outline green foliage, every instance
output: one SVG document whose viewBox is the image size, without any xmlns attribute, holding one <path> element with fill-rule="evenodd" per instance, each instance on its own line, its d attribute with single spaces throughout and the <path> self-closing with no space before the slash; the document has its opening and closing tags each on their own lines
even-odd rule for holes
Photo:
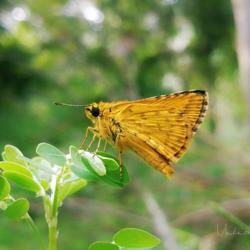
<svg viewBox="0 0 250 250">
<path fill-rule="evenodd" d="M 116 233 L 113 237 L 113 243 L 102 242 L 98 241 L 94 243 L 91 244 L 88 249 L 91 250 L 117 250 L 121 249 L 124 250 L 128 250 L 132 249 L 134 250 L 139 249 L 144 250 L 142 249 L 148 250 L 160 244 L 160 240 L 158 238 L 151 234 L 143 230 L 135 228 L 124 228 Z"/>
<path fill-rule="evenodd" d="M 4 212 L 4 213 L 7 217 L 11 219 L 18 220 L 25 216 L 27 213 L 29 209 L 29 203 L 27 199 L 21 198 L 12 202 Z"/>
<path fill-rule="evenodd" d="M 129 183 L 129 177 L 126 169 L 123 165 L 121 166 L 122 170 L 122 172 L 120 172 L 120 167 L 118 162 L 117 159 L 112 156 L 111 155 L 104 152 L 98 152 L 97 154 L 103 162 L 106 168 L 107 174 L 104 176 L 99 176 L 99 178 L 105 182 L 110 184 L 119 186 L 121 187 Z"/>
<path fill-rule="evenodd" d="M 87 181 L 84 179 L 79 179 L 75 181 L 70 181 L 65 183 L 60 187 L 59 194 L 59 199 L 58 197 L 59 202 L 61 202 L 68 196 L 70 196 L 77 192 L 83 188 L 87 185 Z"/>
<path fill-rule="evenodd" d="M 1 176 L 0 177 L 0 200 L 1 200 L 8 196 L 10 192 L 10 185 L 5 177 Z"/>
<path fill-rule="evenodd" d="M 83 152 L 81 156 L 81 160 L 82 162 L 88 170 L 93 172 L 94 173 L 98 176 L 105 176 L 106 174 L 106 169 L 103 161 L 97 156 L 87 152 Z"/>
<path fill-rule="evenodd" d="M 32 178 L 26 175 L 13 171 L 4 171 L 3 174 L 3 176 L 7 178 L 7 179 L 11 181 L 20 187 L 27 190 L 39 194 L 37 193 L 41 192 L 41 186 Z"/>
<path fill-rule="evenodd" d="M 99 242 L 92 243 L 89 247 L 88 249 L 91 250 L 119 250 L 119 247 L 118 246 L 108 242 L 104 242 L 98 241 Z"/>
<path fill-rule="evenodd" d="M 72 160 L 71 168 L 74 173 L 79 177 L 84 178 L 87 180 L 95 180 L 99 179 L 111 185 L 116 186 L 122 187 L 128 183 L 129 179 L 128 174 L 125 167 L 122 165 L 122 173 L 120 173 L 120 167 L 118 161 L 112 156 L 108 154 L 103 152 L 99 152 L 95 155 L 93 155 L 88 152 L 78 151 L 75 147 L 71 146 L 70 149 L 70 153 Z"/>
<path fill-rule="evenodd" d="M 134 228 L 125 228 L 116 233 L 113 238 L 114 242 L 118 245 L 122 247 L 129 248 L 151 248 L 157 246 L 160 242 L 160 240 L 156 237 L 149 233 L 143 230 Z"/>
<path fill-rule="evenodd" d="M 74 174 L 81 178 L 83 178 L 87 180 L 97 180 L 98 178 L 97 176 L 91 173 L 88 169 L 86 165 L 90 165 L 89 164 L 88 160 L 82 160 L 83 157 L 79 153 L 77 148 L 71 145 L 69 150 L 72 161 L 71 169 Z M 88 167 L 91 168 L 91 166 Z"/>
<path fill-rule="evenodd" d="M 123 180 L 119 173 L 119 166 L 115 158 L 105 155 L 100 156 L 83 150 L 79 150 L 75 147 L 71 146 L 67 155 L 54 146 L 47 143 L 40 143 L 36 149 L 38 157 L 30 158 L 25 157 L 19 149 L 10 145 L 6 145 L 2 154 L 4 160 L 0 162 L 0 168 L 1 172 L 0 179 L 0 208 L 8 218 L 17 220 L 22 219 L 26 219 L 37 234 L 38 230 L 28 213 L 29 207 L 29 201 L 25 198 L 20 198 L 15 200 L 10 193 L 10 185 L 8 181 L 15 184 L 21 188 L 35 193 L 37 197 L 42 197 L 45 210 L 45 216 L 49 231 L 49 243 L 48 241 L 49 250 L 57 250 L 57 230 L 58 210 L 65 198 L 73 194 L 87 186 L 89 180 L 102 180 L 113 185 L 124 186 L 128 180 L 127 175 Z M 38 233 L 38 238 L 41 242 L 40 247 L 45 248 Z M 100 177 L 98 178 L 87 178 L 91 176 Z M 106 181 L 105 177 L 106 175 L 109 181 Z"/>
<path fill-rule="evenodd" d="M 16 172 L 16 173 L 24 175 L 28 177 L 32 177 L 32 173 L 28 168 L 27 169 L 25 165 L 21 165 L 17 163 L 9 161 L 1 161 L 0 164 L 0 168 L 4 171 L 9 171 Z"/>
<path fill-rule="evenodd" d="M 4 148 L 4 150 L 2 154 L 2 156 L 5 161 L 9 161 L 21 164 L 22 165 L 24 164 L 25 166 L 26 162 L 22 159 L 23 155 L 22 152 L 17 148 L 11 145 L 6 145 Z M 12 168 L 13 170 L 13 165 Z"/>
<path fill-rule="evenodd" d="M 59 165 L 60 166 L 64 166 L 64 165 L 66 162 L 66 158 L 65 154 L 55 147 L 47 143 L 41 143 L 37 146 L 36 151 L 38 155 L 39 155 L 45 159 L 53 164 Z"/>
</svg>

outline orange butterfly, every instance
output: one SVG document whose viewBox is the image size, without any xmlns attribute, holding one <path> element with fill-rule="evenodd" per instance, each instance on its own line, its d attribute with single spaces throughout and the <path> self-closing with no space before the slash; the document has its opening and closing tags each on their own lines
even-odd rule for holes
<svg viewBox="0 0 250 250">
<path fill-rule="evenodd" d="M 187 150 L 190 145 L 191 140 L 194 134 L 203 120 L 208 106 L 208 92 L 201 90 L 191 90 L 167 95 L 163 95 L 139 100 L 131 101 L 103 102 L 93 103 L 85 107 L 85 115 L 92 121 L 94 126 L 87 129 L 84 141 L 87 137 L 90 130 L 94 133 L 93 139 L 89 146 L 92 144 L 96 136 L 99 137 L 98 148 L 102 139 L 118 148 L 119 152 L 119 160 L 121 166 L 121 156 L 124 149 L 128 148 L 133 150 L 147 162 L 155 168 L 167 176 L 169 176 L 174 172 L 172 164 L 178 161 Z"/>
</svg>

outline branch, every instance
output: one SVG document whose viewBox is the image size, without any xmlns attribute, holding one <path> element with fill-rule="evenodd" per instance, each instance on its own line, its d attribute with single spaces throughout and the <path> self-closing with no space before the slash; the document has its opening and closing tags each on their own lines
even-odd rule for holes
<svg viewBox="0 0 250 250">
<path fill-rule="evenodd" d="M 181 248 L 178 244 L 175 237 L 174 233 L 170 225 L 167 217 L 165 212 L 162 211 L 157 202 L 154 198 L 151 192 L 147 191 L 142 193 L 143 197 L 143 198 L 147 208 L 152 218 L 155 229 L 155 230 L 159 236 L 161 238 L 166 249 L 175 250 L 180 250 Z"/>
<path fill-rule="evenodd" d="M 215 215 L 215 213 L 213 207 L 207 207 L 183 216 L 179 217 L 175 222 L 175 226 L 180 226 L 198 224 L 213 220 L 214 224 L 215 223 L 222 219 L 221 218 Z M 249 211 L 250 203 L 250 199 L 233 199 L 235 200 L 231 200 L 220 203 L 219 206 L 228 211 L 236 216 L 241 217 L 246 216 L 250 217 L 250 209 Z"/>
</svg>

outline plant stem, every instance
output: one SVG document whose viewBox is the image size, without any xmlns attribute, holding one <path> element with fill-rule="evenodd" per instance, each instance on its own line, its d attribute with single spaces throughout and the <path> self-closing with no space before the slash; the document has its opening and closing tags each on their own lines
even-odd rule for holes
<svg viewBox="0 0 250 250">
<path fill-rule="evenodd" d="M 48 225 L 49 233 L 49 250 L 56 250 L 57 248 L 57 237 L 58 233 L 57 228 L 57 218 L 54 218 L 53 222 L 52 224 L 54 225 Z"/>
<path fill-rule="evenodd" d="M 45 215 L 48 227 L 48 242 L 49 240 L 48 246 L 48 250 L 57 250 L 58 229 L 57 227 L 58 225 L 58 209 L 59 205 L 58 203 L 58 199 L 60 184 L 61 179 L 63 174 L 64 169 L 63 167 L 59 174 L 55 177 L 52 187 L 51 197 L 47 195 L 45 197 L 44 195 L 43 204 L 44 202 Z"/>
<path fill-rule="evenodd" d="M 212 206 L 216 212 L 222 215 L 222 216 L 233 224 L 237 226 L 240 229 L 245 232 L 250 232 L 250 226 L 249 226 L 243 222 L 238 218 L 230 212 L 224 208 L 213 202 L 212 201 Z"/>
</svg>

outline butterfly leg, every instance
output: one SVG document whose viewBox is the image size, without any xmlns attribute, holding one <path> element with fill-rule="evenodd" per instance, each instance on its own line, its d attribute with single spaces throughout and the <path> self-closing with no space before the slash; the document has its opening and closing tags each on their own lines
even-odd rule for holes
<svg viewBox="0 0 250 250">
<path fill-rule="evenodd" d="M 101 139 L 102 141 L 101 137 L 99 137 L 98 144 L 96 150 L 95 149 L 94 155 L 96 155 L 96 154 L 99 150 L 101 143 Z"/>
<path fill-rule="evenodd" d="M 123 176 L 123 172 L 122 159 L 122 152 L 120 149 L 118 155 L 119 168 L 120 174 L 120 175 L 121 180 Z"/>
<path fill-rule="evenodd" d="M 94 142 L 95 141 L 96 135 L 94 134 L 92 139 L 90 143 L 86 149 L 86 151 L 88 151 Z"/>
<path fill-rule="evenodd" d="M 118 161 L 120 169 L 119 168 L 120 172 L 120 177 L 122 180 L 123 174 L 122 159 L 122 151 L 123 151 L 121 146 L 119 144 L 119 140 L 120 140 L 122 135 L 120 134 L 122 133 L 118 133 L 116 136 L 115 141 L 115 147 L 118 148 L 119 152 L 118 150 L 119 154 L 118 152 Z"/>
<path fill-rule="evenodd" d="M 89 127 L 88 127 L 85 133 L 84 137 L 80 146 L 80 148 L 83 148 L 84 145 L 88 136 L 90 131 L 92 131 L 93 133 L 94 129 L 95 128 Z"/>
</svg>

